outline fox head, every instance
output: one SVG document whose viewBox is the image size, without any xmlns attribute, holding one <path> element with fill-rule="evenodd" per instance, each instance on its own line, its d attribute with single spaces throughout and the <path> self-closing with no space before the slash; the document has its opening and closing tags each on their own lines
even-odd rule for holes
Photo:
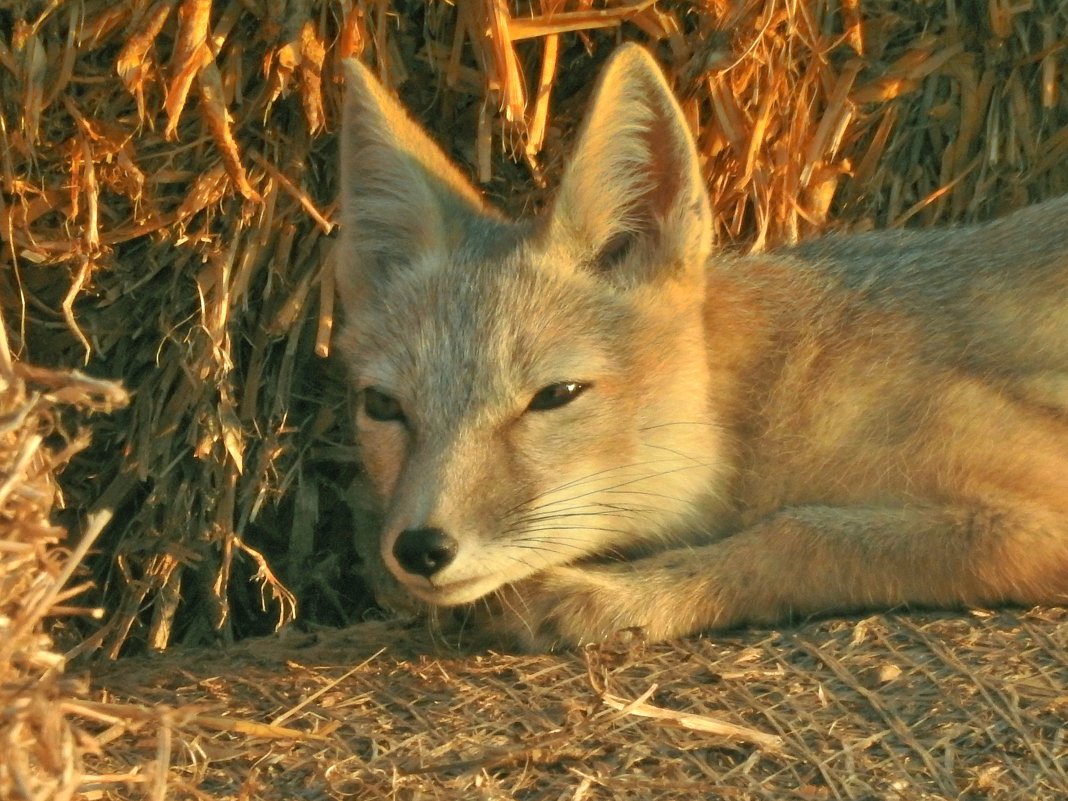
<svg viewBox="0 0 1068 801">
<path fill-rule="evenodd" d="M 355 385 L 360 450 L 385 520 L 377 547 L 383 564 L 407 592 L 432 605 L 461 605 L 557 564 L 614 555 L 684 534 L 721 486 L 721 431 L 708 409 L 709 376 L 704 343 L 705 266 L 711 249 L 710 209 L 693 142 L 659 67 L 641 47 L 626 45 L 608 61 L 552 209 L 540 220 L 512 222 L 485 204 L 479 193 L 362 64 L 349 60 L 341 148 L 342 233 L 336 249 L 337 284 L 345 318 L 340 345 Z"/>
</svg>

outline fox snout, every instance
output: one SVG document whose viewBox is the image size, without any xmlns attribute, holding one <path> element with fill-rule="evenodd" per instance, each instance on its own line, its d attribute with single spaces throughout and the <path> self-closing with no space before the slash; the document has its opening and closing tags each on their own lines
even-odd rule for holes
<svg viewBox="0 0 1068 801">
<path fill-rule="evenodd" d="M 395 540 L 391 551 L 397 563 L 405 572 L 429 579 L 452 563 L 457 555 L 459 546 L 455 538 L 439 528 L 433 527 L 411 528 L 402 531 Z"/>
<path fill-rule="evenodd" d="M 380 543 L 382 560 L 396 581 L 412 596 L 435 606 L 454 606 L 469 603 L 497 588 L 501 583 L 502 566 L 495 563 L 493 556 L 486 553 L 486 543 L 476 536 L 454 536 L 444 529 L 431 524 L 401 529 L 392 535 L 384 534 Z"/>
</svg>

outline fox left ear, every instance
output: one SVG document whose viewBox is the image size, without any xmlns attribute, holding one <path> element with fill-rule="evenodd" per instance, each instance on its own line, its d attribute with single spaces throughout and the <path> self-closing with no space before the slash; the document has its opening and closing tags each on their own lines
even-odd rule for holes
<svg viewBox="0 0 1068 801">
<path fill-rule="evenodd" d="M 702 270 L 713 246 L 711 209 L 695 146 L 683 115 L 659 67 L 644 49 L 631 43 L 616 50 L 605 67 L 571 162 L 567 166 L 549 223 L 550 242 L 578 248 L 570 257 L 580 264 L 626 282 L 637 282 Z"/>
<path fill-rule="evenodd" d="M 365 66 L 352 58 L 344 62 L 346 87 L 340 139 L 340 200 L 342 224 L 335 253 L 337 284 L 343 304 L 350 307 L 366 294 L 377 279 L 429 252 L 447 252 L 474 218 L 481 216 L 498 217 L 483 201 L 479 192 Z"/>
</svg>

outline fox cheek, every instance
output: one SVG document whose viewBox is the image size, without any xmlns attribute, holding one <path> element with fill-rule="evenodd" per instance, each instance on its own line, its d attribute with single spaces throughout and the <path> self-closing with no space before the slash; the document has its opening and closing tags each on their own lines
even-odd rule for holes
<svg viewBox="0 0 1068 801">
<path fill-rule="evenodd" d="M 362 464 L 381 501 L 386 502 L 392 497 L 396 489 L 396 485 L 407 458 L 408 438 L 401 426 L 373 424 L 365 427 L 361 426 L 358 437 L 360 447 Z"/>
</svg>

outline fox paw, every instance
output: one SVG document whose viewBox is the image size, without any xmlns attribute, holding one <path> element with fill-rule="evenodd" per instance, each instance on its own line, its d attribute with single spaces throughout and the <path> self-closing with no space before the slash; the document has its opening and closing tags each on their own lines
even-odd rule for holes
<svg viewBox="0 0 1068 801">
<path fill-rule="evenodd" d="M 613 567 L 589 569 L 574 567 L 555 568 L 500 590 L 486 622 L 499 635 L 503 635 L 525 650 L 538 652 L 602 642 L 627 629 L 630 633 L 654 631 L 657 640 L 670 635 L 663 632 L 663 621 L 656 620 L 658 615 L 664 616 L 667 611 L 650 604 L 637 590 L 636 582 L 624 570 Z"/>
</svg>

